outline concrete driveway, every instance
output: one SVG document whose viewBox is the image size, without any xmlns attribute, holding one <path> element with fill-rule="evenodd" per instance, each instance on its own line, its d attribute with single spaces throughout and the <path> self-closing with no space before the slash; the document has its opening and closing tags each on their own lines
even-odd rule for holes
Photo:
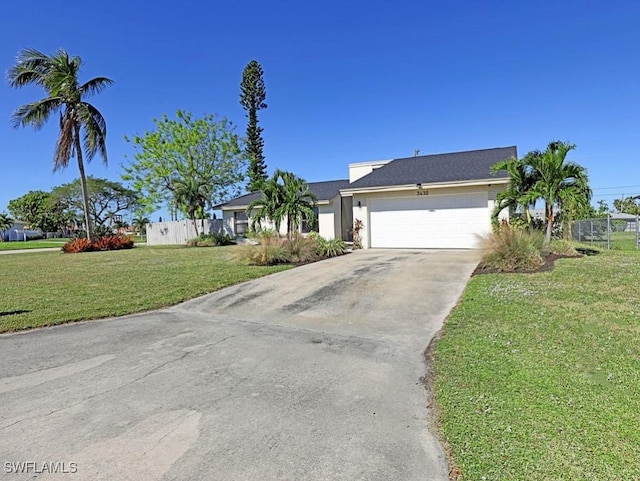
<svg viewBox="0 0 640 481">
<path fill-rule="evenodd" d="M 291 270 L 226 289 L 163 311 L 0 336 L 0 479 L 148 480 L 447 480 L 447 466 L 442 450 L 429 431 L 428 396 L 419 379 L 426 373 L 422 353 L 460 295 L 478 259 L 473 251 L 393 251 L 369 250 Z"/>
</svg>

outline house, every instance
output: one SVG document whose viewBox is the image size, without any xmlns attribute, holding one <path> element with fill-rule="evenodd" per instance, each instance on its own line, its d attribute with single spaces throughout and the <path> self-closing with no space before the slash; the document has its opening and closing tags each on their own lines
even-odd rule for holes
<svg viewBox="0 0 640 481">
<path fill-rule="evenodd" d="M 341 233 L 351 228 L 351 221 L 349 216 L 347 225 L 342 225 L 342 219 L 341 212 L 343 211 L 342 198 L 340 194 L 340 190 L 349 186 L 349 179 L 308 183 L 309 190 L 317 197 L 316 215 L 317 221 L 317 226 L 302 225 L 302 232 L 308 232 L 314 229 L 326 238 L 335 238 L 337 233 Z M 258 191 L 235 198 L 225 203 L 215 207 L 222 210 L 223 224 L 223 231 L 231 236 L 239 236 L 244 234 L 249 227 L 249 221 L 246 211 L 251 202 L 260 198 L 262 194 Z M 286 233 L 286 221 L 281 226 L 281 233 Z"/>
<path fill-rule="evenodd" d="M 309 189 L 318 196 L 318 232 L 325 238 L 341 238 L 348 241 L 352 240 L 354 220 L 360 220 L 363 226 L 359 234 L 363 248 L 476 248 L 480 236 L 490 232 L 491 226 L 490 218 L 497 194 L 510 182 L 505 170 L 494 174 L 490 170 L 496 162 L 517 156 L 516 146 L 506 147 L 460 152 L 418 156 L 377 161 L 353 163 L 349 165 L 349 180 L 309 183 Z M 260 196 L 259 191 L 236 198 L 219 206 L 223 213 L 225 231 L 232 235 L 240 235 L 247 229 L 248 221 L 245 210 L 249 203 Z M 500 215 L 508 216 L 506 211 Z"/>
</svg>

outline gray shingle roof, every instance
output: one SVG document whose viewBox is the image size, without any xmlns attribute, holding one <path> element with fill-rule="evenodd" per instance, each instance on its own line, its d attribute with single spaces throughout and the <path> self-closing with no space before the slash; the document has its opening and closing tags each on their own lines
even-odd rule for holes
<svg viewBox="0 0 640 481">
<path fill-rule="evenodd" d="M 349 181 L 345 178 L 344 180 L 340 180 L 317 182 L 312 182 L 308 183 L 309 188 L 316 196 L 318 201 L 329 201 L 338 195 L 340 190 L 349 187 Z M 253 201 L 261 197 L 261 191 L 257 191 L 255 192 L 249 193 L 233 199 L 225 203 L 215 206 L 215 208 L 230 207 L 245 207 Z"/>
<path fill-rule="evenodd" d="M 491 168 L 496 162 L 517 156 L 517 150 L 515 146 L 508 147 L 421 156 L 395 159 L 349 185 L 347 189 L 367 188 L 415 184 L 419 183 L 426 184 L 446 182 L 467 181 L 496 178 L 497 179 L 508 177 L 504 170 L 492 175 Z"/>
</svg>

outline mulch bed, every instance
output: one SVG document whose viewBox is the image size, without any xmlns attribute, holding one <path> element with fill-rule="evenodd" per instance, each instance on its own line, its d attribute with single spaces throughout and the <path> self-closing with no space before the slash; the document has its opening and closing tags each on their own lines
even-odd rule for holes
<svg viewBox="0 0 640 481">
<path fill-rule="evenodd" d="M 480 264 L 476 268 L 472 274 L 472 276 L 484 274 L 493 274 L 498 273 L 507 274 L 518 273 L 531 274 L 533 273 L 549 271 L 553 269 L 557 259 L 568 258 L 578 258 L 583 257 L 582 255 L 574 256 L 561 255 L 553 254 L 549 254 L 544 258 L 545 262 L 541 267 L 535 270 L 528 270 L 502 271 L 498 269 Z"/>
</svg>

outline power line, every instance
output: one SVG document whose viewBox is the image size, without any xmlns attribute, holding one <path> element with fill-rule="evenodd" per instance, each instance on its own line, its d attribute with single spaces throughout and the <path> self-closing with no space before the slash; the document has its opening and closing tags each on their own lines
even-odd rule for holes
<svg viewBox="0 0 640 481">
<path fill-rule="evenodd" d="M 592 188 L 592 190 L 602 190 L 621 189 L 631 189 L 640 188 L 640 185 L 630 185 L 628 186 L 624 186 L 608 187 L 604 187 Z"/>
</svg>

